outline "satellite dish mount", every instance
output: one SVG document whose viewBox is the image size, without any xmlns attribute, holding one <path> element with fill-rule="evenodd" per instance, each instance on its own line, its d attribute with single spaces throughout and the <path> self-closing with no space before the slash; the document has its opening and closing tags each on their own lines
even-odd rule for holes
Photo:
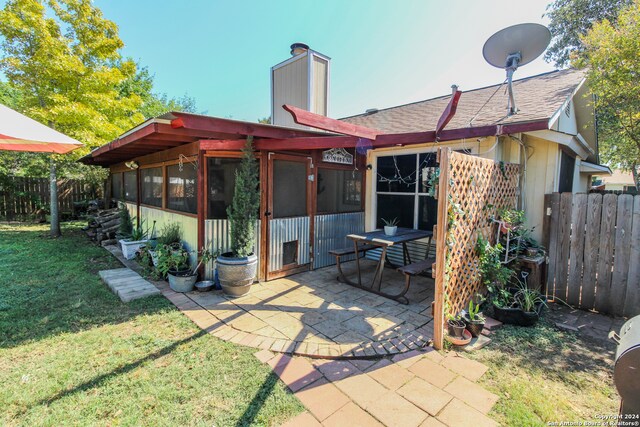
<svg viewBox="0 0 640 427">
<path fill-rule="evenodd" d="M 483 56 L 488 63 L 498 68 L 505 69 L 509 95 L 508 108 L 508 116 L 516 114 L 518 110 L 516 105 L 512 82 L 514 74 L 518 67 L 529 63 L 542 54 L 548 45 L 551 39 L 550 31 L 543 25 L 530 23 L 526 23 L 505 28 L 492 35 L 485 43 L 483 50 Z"/>
</svg>

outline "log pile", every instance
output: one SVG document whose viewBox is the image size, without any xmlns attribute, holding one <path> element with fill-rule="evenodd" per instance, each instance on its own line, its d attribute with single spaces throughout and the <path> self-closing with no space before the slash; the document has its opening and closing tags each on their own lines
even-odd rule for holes
<svg viewBox="0 0 640 427">
<path fill-rule="evenodd" d="M 87 236 L 103 246 L 112 245 L 117 244 L 116 234 L 120 225 L 120 216 L 118 208 L 112 208 L 114 209 L 99 210 L 89 216 L 88 225 L 86 229 Z"/>
</svg>

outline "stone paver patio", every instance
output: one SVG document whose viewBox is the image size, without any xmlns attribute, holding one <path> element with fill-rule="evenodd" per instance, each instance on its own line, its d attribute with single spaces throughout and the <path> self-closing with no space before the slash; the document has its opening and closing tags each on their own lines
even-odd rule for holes
<svg viewBox="0 0 640 427">
<path fill-rule="evenodd" d="M 430 348 L 423 350 L 417 350 L 377 360 L 324 360 L 278 354 L 263 350 L 255 354 L 257 358 L 270 366 L 273 370 L 306 407 L 307 411 L 286 422 L 284 426 L 290 427 L 313 426 L 398 426 L 404 427 L 427 426 L 474 427 L 497 426 L 496 422 L 487 415 L 498 400 L 498 396 L 486 390 L 475 382 L 486 372 L 487 367 L 478 362 L 467 359 L 452 352 L 444 356 Z"/>
<path fill-rule="evenodd" d="M 241 344 L 274 351 L 314 357 L 331 358 L 369 357 L 401 353 L 428 346 L 432 337 L 431 302 L 433 298 L 433 281 L 425 277 L 416 279 L 412 290 L 407 294 L 411 303 L 407 305 L 337 282 L 335 266 L 321 269 L 263 283 L 256 283 L 248 295 L 238 298 L 230 298 L 223 295 L 221 291 L 203 293 L 195 292 L 184 294 L 175 293 L 160 281 L 155 284 L 162 289 L 163 294 L 197 324 L 219 338 Z M 390 291 L 404 285 L 404 277 L 399 273 L 388 268 L 385 273 L 385 290 Z M 363 281 L 373 275 L 374 261 L 363 261 Z M 354 262 L 345 264 L 345 271 L 355 270 Z"/>
</svg>

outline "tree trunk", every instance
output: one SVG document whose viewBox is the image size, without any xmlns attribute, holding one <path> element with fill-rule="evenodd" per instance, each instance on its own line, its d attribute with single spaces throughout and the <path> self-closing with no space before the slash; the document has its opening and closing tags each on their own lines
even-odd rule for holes
<svg viewBox="0 0 640 427">
<path fill-rule="evenodd" d="M 52 237 L 60 237 L 61 235 L 59 217 L 57 184 L 56 167 L 55 161 L 52 156 L 50 163 L 50 215 L 51 219 L 50 224 L 50 233 Z"/>
<path fill-rule="evenodd" d="M 632 170 L 632 174 L 636 189 L 640 195 L 640 177 L 638 171 L 638 167 L 637 165 L 633 165 Z"/>
</svg>

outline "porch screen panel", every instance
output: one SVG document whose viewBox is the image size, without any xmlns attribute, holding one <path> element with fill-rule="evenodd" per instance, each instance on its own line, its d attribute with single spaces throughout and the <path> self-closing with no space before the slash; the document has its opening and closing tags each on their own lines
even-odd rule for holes
<svg viewBox="0 0 640 427">
<path fill-rule="evenodd" d="M 122 173 L 115 173 L 111 175 L 112 194 L 112 199 L 119 200 L 123 199 L 123 180 Z"/>
<path fill-rule="evenodd" d="M 135 202 L 137 203 L 138 192 L 137 179 L 137 171 L 135 170 L 124 172 L 123 176 L 124 184 L 124 198 L 126 201 Z"/>
<path fill-rule="evenodd" d="M 197 214 L 197 169 L 190 163 L 184 162 L 181 169 L 180 165 L 172 165 L 167 167 L 167 208 L 178 211 Z"/>
<path fill-rule="evenodd" d="M 317 177 L 317 209 L 318 213 L 336 213 L 355 212 L 361 210 L 362 190 L 362 173 L 358 171 L 339 169 L 318 168 Z"/>
<path fill-rule="evenodd" d="M 283 160 L 274 160 L 273 177 L 273 218 L 280 218 L 307 216 L 307 163 Z"/>
<path fill-rule="evenodd" d="M 159 167 L 155 168 L 140 169 L 141 181 L 141 203 L 148 205 L 159 207 L 162 207 L 163 177 L 162 168 Z"/>
<path fill-rule="evenodd" d="M 207 158 L 207 219 L 227 219 L 227 209 L 230 205 L 233 197 L 235 182 L 235 173 L 240 164 L 240 158 Z"/>
</svg>

